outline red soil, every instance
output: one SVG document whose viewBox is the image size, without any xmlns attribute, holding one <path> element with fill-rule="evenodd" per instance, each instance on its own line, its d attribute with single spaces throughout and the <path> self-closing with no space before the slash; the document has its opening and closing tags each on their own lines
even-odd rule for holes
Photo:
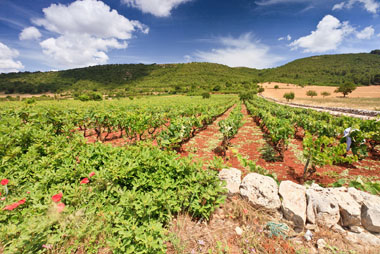
<svg viewBox="0 0 380 254">
<path fill-rule="evenodd" d="M 228 165 L 242 170 L 244 175 L 250 172 L 239 161 L 235 153 L 237 153 L 250 160 L 254 161 L 257 165 L 277 174 L 278 180 L 290 180 L 296 182 L 300 182 L 304 167 L 302 155 L 302 141 L 294 139 L 292 139 L 288 149 L 284 154 L 284 161 L 274 162 L 267 162 L 262 157 L 260 149 L 264 147 L 266 143 L 263 133 L 259 127 L 248 114 L 246 107 L 243 105 L 242 109 L 244 125 L 240 128 L 238 133 L 231 141 L 231 146 L 227 152 L 224 161 Z M 309 180 L 314 180 L 319 183 L 326 185 L 335 182 L 340 178 L 348 178 L 353 179 L 357 176 L 371 177 L 375 180 L 380 179 L 380 163 L 378 159 L 371 158 L 367 158 L 351 165 L 343 166 L 327 166 L 317 169 L 317 172 L 313 174 Z M 227 118 L 231 109 L 230 109 L 205 130 L 201 132 L 182 147 L 183 151 L 180 155 L 187 156 L 193 154 L 195 159 L 199 159 L 205 162 L 211 160 L 217 155 L 212 150 L 221 144 L 222 136 L 219 130 L 218 122 L 223 119 Z M 346 170 L 347 174 L 341 174 Z"/>
</svg>

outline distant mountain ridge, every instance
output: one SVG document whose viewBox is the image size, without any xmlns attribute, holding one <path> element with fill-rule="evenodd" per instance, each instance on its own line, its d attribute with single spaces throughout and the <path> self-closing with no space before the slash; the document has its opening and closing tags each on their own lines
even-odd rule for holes
<svg viewBox="0 0 380 254">
<path fill-rule="evenodd" d="M 53 72 L 36 72 L 32 73 L 26 72 L 20 73 L 0 74 L 0 91 L 8 93 L 27 93 L 56 92 L 71 90 L 77 91 L 86 90 L 107 90 L 124 89 L 125 91 L 140 92 L 154 91 L 161 92 L 166 92 L 175 90 L 184 92 L 198 90 L 230 91 L 248 89 L 250 85 L 259 82 L 280 82 L 304 85 L 328 85 L 335 86 L 345 82 L 349 82 L 361 85 L 380 84 L 380 55 L 362 53 L 356 54 L 326 55 L 310 57 L 296 60 L 276 68 L 260 70 L 248 68 L 231 68 L 224 65 L 209 63 L 163 64 L 146 65 L 142 64 L 117 64 L 96 66 Z"/>
</svg>

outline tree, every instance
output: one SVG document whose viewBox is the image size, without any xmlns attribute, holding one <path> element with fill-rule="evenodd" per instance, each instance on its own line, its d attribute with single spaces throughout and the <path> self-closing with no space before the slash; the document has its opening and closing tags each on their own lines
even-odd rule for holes
<svg viewBox="0 0 380 254">
<path fill-rule="evenodd" d="M 317 96 L 317 92 L 313 90 L 308 90 L 306 93 L 306 95 L 311 97 L 312 98 L 315 96 Z"/>
<path fill-rule="evenodd" d="M 240 93 L 239 96 L 240 100 L 244 101 L 248 100 L 252 100 L 253 98 L 254 93 L 252 92 L 248 92 L 244 93 Z"/>
<path fill-rule="evenodd" d="M 373 50 L 369 53 L 374 54 L 380 55 L 380 51 L 378 48 L 377 50 Z"/>
<path fill-rule="evenodd" d="M 295 96 L 294 92 L 289 92 L 291 93 L 286 93 L 283 95 L 283 99 L 284 97 L 289 103 L 289 100 L 293 100 L 295 97 Z"/>
<path fill-rule="evenodd" d="M 322 95 L 324 99 L 325 97 L 330 95 L 332 94 L 326 91 L 323 92 L 321 92 L 321 97 Z"/>
<path fill-rule="evenodd" d="M 354 84 L 345 82 L 345 83 L 342 84 L 333 92 L 338 93 L 343 93 L 344 97 L 350 93 L 352 93 L 356 88 L 356 86 Z"/>
</svg>

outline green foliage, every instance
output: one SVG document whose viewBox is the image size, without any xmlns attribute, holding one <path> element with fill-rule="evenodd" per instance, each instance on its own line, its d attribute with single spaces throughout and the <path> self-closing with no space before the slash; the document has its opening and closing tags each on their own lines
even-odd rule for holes
<svg viewBox="0 0 380 254">
<path fill-rule="evenodd" d="M 377 50 L 373 50 L 369 53 L 373 54 L 380 55 L 380 51 L 378 48 Z"/>
<path fill-rule="evenodd" d="M 275 89 L 279 89 L 279 86 L 277 85 L 274 86 Z"/>
<path fill-rule="evenodd" d="M 211 97 L 210 93 L 206 92 L 202 93 L 202 98 L 205 99 L 209 99 Z"/>
<path fill-rule="evenodd" d="M 288 92 L 290 93 L 286 93 L 283 95 L 283 99 L 284 97 L 289 103 L 289 101 L 294 99 L 295 97 L 295 96 L 294 92 Z"/>
<path fill-rule="evenodd" d="M 323 98 L 327 96 L 330 96 L 332 94 L 326 91 L 322 91 L 324 92 L 321 92 L 321 96 L 323 96 Z"/>
<path fill-rule="evenodd" d="M 359 189 L 363 191 L 366 191 L 374 195 L 380 195 L 380 181 L 373 181 L 363 180 L 360 176 L 355 179 L 356 180 L 351 180 L 346 178 L 342 178 L 340 179 L 336 182 L 330 185 L 333 187 L 340 187 L 348 185 L 349 187 L 353 187 L 357 189 Z"/>
<path fill-rule="evenodd" d="M 254 93 L 252 92 L 243 92 L 239 94 L 239 99 L 244 102 L 244 101 L 248 100 L 252 100 L 253 98 Z"/>
<path fill-rule="evenodd" d="M 311 97 L 312 98 L 315 96 L 317 96 L 317 92 L 313 90 L 308 90 L 306 93 L 306 95 Z"/>
<path fill-rule="evenodd" d="M 345 96 L 344 97 L 350 93 L 352 93 L 356 88 L 356 86 L 354 84 L 350 83 L 344 83 L 338 87 L 334 92 L 337 93 L 341 93 Z"/>
<path fill-rule="evenodd" d="M 125 148 L 108 146 L 100 143 L 88 144 L 78 131 L 72 132 L 80 125 L 91 122 L 109 123 L 118 120 L 126 120 L 126 116 L 119 118 L 123 113 L 134 115 L 133 122 L 130 126 L 141 125 L 137 117 L 154 116 L 155 105 L 168 104 L 164 111 L 186 104 L 175 114 L 191 114 L 186 109 L 196 114 L 200 107 L 187 107 L 191 99 L 177 97 L 159 100 L 135 101 L 123 100 L 115 102 L 91 102 L 69 101 L 56 103 L 50 102 L 41 102 L 37 104 L 4 104 L 0 109 L 0 177 L 9 179 L 8 194 L 1 204 L 0 217 L 0 236 L 3 253 L 42 253 L 47 251 L 43 246 L 50 246 L 55 251 L 71 253 L 80 251 L 88 253 L 96 253 L 105 248 L 115 253 L 166 253 L 164 241 L 166 240 L 165 227 L 174 214 L 186 212 L 195 217 L 208 219 L 213 210 L 223 202 L 225 190 L 220 183 L 216 172 L 202 169 L 202 165 L 192 162 L 190 158 L 182 158 L 175 152 L 165 151 L 145 143 L 139 143 Z M 62 213 L 58 212 L 56 203 L 50 198 L 57 193 L 63 193 L 61 202 L 66 205 Z M 24 199 L 27 201 L 12 211 L 3 210 L 4 206 Z M 96 172 L 87 184 L 79 184 L 82 179 L 89 176 L 89 172 Z M 229 97 L 220 100 L 212 99 L 225 107 Z M 199 98 L 194 103 L 203 101 Z"/>
<path fill-rule="evenodd" d="M 269 232 L 269 237 L 272 238 L 273 236 L 277 237 L 281 236 L 284 240 L 287 236 L 286 233 L 289 229 L 286 224 L 281 223 L 269 222 L 266 224 L 266 228 L 268 228 Z"/>
</svg>

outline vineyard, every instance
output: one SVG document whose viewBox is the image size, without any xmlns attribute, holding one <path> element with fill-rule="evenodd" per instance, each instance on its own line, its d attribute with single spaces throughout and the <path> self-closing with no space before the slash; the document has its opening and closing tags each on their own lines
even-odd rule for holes
<svg viewBox="0 0 380 254">
<path fill-rule="evenodd" d="M 65 101 L 47 101 L 28 104 L 24 102 L 2 102 L 0 110 L 0 176 L 1 180 L 0 193 L 0 253 L 166 253 L 168 240 L 167 225 L 178 213 L 187 213 L 197 220 L 209 220 L 214 211 L 226 200 L 225 190 L 218 179 L 218 171 L 224 167 L 231 166 L 241 169 L 244 173 L 256 172 L 281 180 L 288 179 L 301 184 L 312 181 L 325 185 L 341 186 L 348 185 L 376 194 L 380 194 L 380 153 L 380 120 L 363 120 L 346 117 L 335 117 L 325 113 L 278 105 L 258 97 L 243 101 L 234 95 L 212 95 L 210 99 L 189 96 L 151 97 L 95 102 Z M 344 130 L 350 127 L 352 143 L 348 152 Z"/>
</svg>

